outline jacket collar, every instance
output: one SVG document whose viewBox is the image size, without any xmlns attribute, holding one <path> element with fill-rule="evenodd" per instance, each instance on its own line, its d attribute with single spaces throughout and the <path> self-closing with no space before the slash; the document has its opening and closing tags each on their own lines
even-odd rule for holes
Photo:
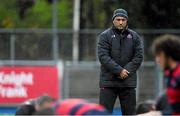
<svg viewBox="0 0 180 116">
<path fill-rule="evenodd" d="M 112 30 L 119 35 L 126 35 L 130 32 L 128 32 L 128 27 L 124 28 L 126 29 L 121 30 L 117 29 L 115 26 L 112 26 Z"/>
</svg>

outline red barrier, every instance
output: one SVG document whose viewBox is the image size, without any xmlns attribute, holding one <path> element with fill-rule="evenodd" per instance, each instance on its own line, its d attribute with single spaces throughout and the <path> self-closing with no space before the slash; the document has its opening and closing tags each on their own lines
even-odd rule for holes
<svg viewBox="0 0 180 116">
<path fill-rule="evenodd" d="M 13 104 L 20 103 L 28 99 L 35 98 L 45 93 L 55 98 L 59 98 L 59 88 L 58 71 L 56 66 L 10 66 L 1 66 L 0 69 L 0 104 Z"/>
</svg>

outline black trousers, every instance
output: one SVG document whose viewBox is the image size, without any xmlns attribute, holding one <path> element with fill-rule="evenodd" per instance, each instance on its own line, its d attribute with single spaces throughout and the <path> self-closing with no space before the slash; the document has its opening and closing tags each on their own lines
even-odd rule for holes
<svg viewBox="0 0 180 116">
<path fill-rule="evenodd" d="M 131 87 L 124 88 L 114 87 L 106 87 L 104 88 L 100 88 L 100 104 L 102 105 L 111 113 L 113 112 L 113 108 L 117 97 L 119 97 L 120 104 L 122 113 L 124 115 L 135 115 L 136 99 L 136 93 L 135 88 Z"/>
</svg>

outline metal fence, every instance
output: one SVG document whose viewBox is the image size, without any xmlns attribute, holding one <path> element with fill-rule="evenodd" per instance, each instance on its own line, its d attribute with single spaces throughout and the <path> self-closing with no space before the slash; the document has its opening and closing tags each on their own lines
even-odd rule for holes
<svg viewBox="0 0 180 116">
<path fill-rule="evenodd" d="M 3 60 L 54 60 L 56 55 L 58 56 L 58 59 L 61 59 L 65 61 L 72 61 L 73 59 L 73 49 L 74 44 L 80 45 L 79 46 L 79 47 L 74 49 L 79 49 L 79 61 L 97 61 L 97 45 L 98 39 L 97 37 L 99 33 L 103 31 L 104 30 L 93 29 L 95 30 L 81 30 L 79 33 L 79 39 L 78 43 L 73 43 L 73 31 L 69 29 L 58 30 L 56 34 L 58 38 L 57 41 L 54 37 L 54 33 L 52 30 L 48 29 L 0 29 L 0 59 Z M 152 61 L 153 59 L 149 49 L 153 39 L 159 35 L 168 33 L 173 34 L 179 35 L 180 34 L 180 30 L 162 30 L 164 29 L 158 30 L 154 30 L 156 29 L 148 30 L 139 29 L 135 30 L 140 34 L 143 39 L 144 43 L 145 55 L 145 61 Z M 53 46 L 58 46 L 56 47 Z"/>
</svg>

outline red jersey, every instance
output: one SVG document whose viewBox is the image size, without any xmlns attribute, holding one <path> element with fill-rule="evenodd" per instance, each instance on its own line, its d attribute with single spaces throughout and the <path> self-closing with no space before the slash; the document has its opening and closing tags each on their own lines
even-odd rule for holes
<svg viewBox="0 0 180 116">
<path fill-rule="evenodd" d="M 180 115 L 180 64 L 178 64 L 175 69 L 169 71 L 165 71 L 165 76 L 167 87 L 166 91 L 169 104 L 170 104 L 172 111 L 172 113 L 170 114 L 174 115 L 178 115 L 176 114 Z"/>
</svg>

